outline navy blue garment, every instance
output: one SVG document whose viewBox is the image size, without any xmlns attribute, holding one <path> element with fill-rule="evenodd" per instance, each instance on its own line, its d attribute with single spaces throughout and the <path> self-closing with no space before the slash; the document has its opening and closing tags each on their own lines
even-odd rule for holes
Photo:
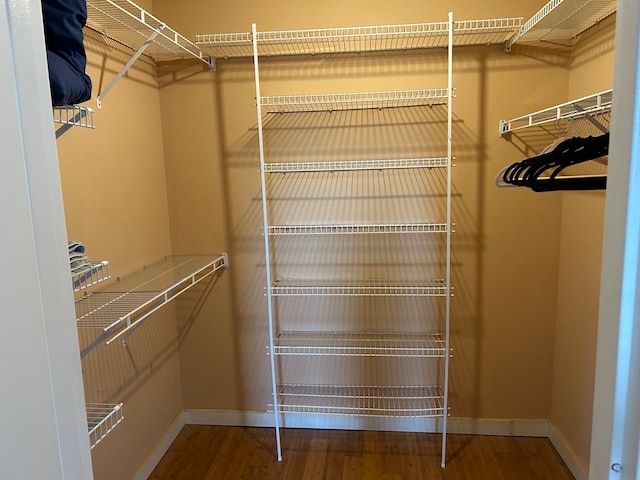
<svg viewBox="0 0 640 480">
<path fill-rule="evenodd" d="M 86 0 L 42 0 L 45 38 L 47 49 L 47 57 L 49 68 L 49 76 L 53 105 L 57 106 L 74 104 L 83 102 L 91 98 L 91 80 L 85 72 L 86 68 L 86 54 L 84 46 L 82 29 L 86 23 L 87 13 Z"/>
</svg>

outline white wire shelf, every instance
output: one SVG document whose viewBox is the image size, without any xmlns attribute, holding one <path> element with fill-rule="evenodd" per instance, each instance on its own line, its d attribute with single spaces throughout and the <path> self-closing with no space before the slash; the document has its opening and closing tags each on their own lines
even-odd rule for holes
<svg viewBox="0 0 640 480">
<path fill-rule="evenodd" d="M 269 173 L 319 172 L 374 170 L 409 169 L 424 168 L 446 168 L 449 162 L 446 157 L 440 157 L 437 158 L 395 159 L 361 160 L 349 161 L 304 162 L 276 162 L 264 164 L 264 172 Z"/>
<path fill-rule="evenodd" d="M 438 386 L 345 386 L 284 384 L 278 386 L 278 409 L 280 413 L 302 413 L 359 416 L 390 417 L 442 417 L 444 413 L 442 389 Z M 273 411 L 273 405 L 268 406 Z"/>
<path fill-rule="evenodd" d="M 193 43 L 142 8 L 129 0 L 88 0 L 87 5 L 87 26 L 135 51 L 142 47 L 153 34 L 157 35 L 143 52 L 155 60 L 171 60 L 181 58 L 196 58 L 208 64 L 208 56 Z"/>
<path fill-rule="evenodd" d="M 279 332 L 274 340 L 274 354 L 279 355 L 308 356 L 344 356 L 377 357 L 402 357 L 443 358 L 446 352 L 445 337 L 438 333 L 405 333 L 369 332 Z"/>
<path fill-rule="evenodd" d="M 363 282 L 328 280 L 310 280 L 276 280 L 271 287 L 272 296 L 447 296 L 447 286 L 445 281 L 441 279 L 411 282 L 361 281 Z"/>
<path fill-rule="evenodd" d="M 569 45 L 573 43 L 578 35 L 616 11 L 616 0 L 551 0 L 523 25 L 518 30 L 506 43 L 507 51 L 517 42 L 526 43 L 539 43 Z"/>
<path fill-rule="evenodd" d="M 105 261 L 101 261 L 99 262 L 88 262 L 86 267 L 72 275 L 72 282 L 74 293 L 83 290 L 107 280 L 110 278 L 109 266 L 109 262 Z"/>
<path fill-rule="evenodd" d="M 172 256 L 111 284 L 100 290 L 78 299 L 75 304 L 77 324 L 81 329 L 96 329 L 102 331 L 95 341 L 81 352 L 82 358 L 108 335 L 107 345 L 122 337 L 124 342 L 151 314 L 199 282 L 209 277 L 217 270 L 228 267 L 228 258 L 226 254 L 218 256 Z"/>
<path fill-rule="evenodd" d="M 297 30 L 266 31 L 256 33 L 259 55 L 269 56 L 332 53 L 351 53 L 438 48 L 447 46 L 449 29 L 448 22 L 424 23 Z M 500 18 L 494 19 L 455 21 L 453 28 L 453 45 L 501 44 L 519 28 L 523 18 Z M 206 48 L 211 55 L 218 58 L 253 56 L 251 32 L 222 34 L 205 34 L 197 35 L 196 44 Z"/>
<path fill-rule="evenodd" d="M 268 227 L 268 234 L 273 236 L 284 235 L 325 235 L 356 234 L 396 234 L 445 233 L 447 230 L 447 223 L 426 223 L 422 224 L 369 224 L 347 225 L 277 225 Z"/>
<path fill-rule="evenodd" d="M 586 115 L 593 115 L 603 113 L 611 110 L 612 102 L 613 90 L 609 89 L 592 95 L 587 96 L 541 110 L 536 112 L 506 120 L 501 120 L 499 124 L 499 131 L 501 136 L 507 133 L 517 131 L 529 127 L 542 125 L 563 120 L 567 120 L 580 118 Z"/>
<path fill-rule="evenodd" d="M 447 88 L 392 91 L 321 94 L 274 96 L 262 96 L 260 104 L 270 113 L 280 113 L 351 110 L 374 109 L 425 106 L 446 105 L 449 93 Z"/>
<path fill-rule="evenodd" d="M 53 122 L 63 126 L 56 128 L 56 138 L 60 137 L 60 136 L 73 126 L 92 129 L 95 129 L 94 120 L 94 110 L 88 107 L 74 105 L 60 106 L 53 107 Z"/>
<path fill-rule="evenodd" d="M 88 425 L 88 430 L 91 450 L 99 443 L 124 419 L 123 412 L 123 403 L 118 404 L 86 404 L 86 413 Z"/>
</svg>

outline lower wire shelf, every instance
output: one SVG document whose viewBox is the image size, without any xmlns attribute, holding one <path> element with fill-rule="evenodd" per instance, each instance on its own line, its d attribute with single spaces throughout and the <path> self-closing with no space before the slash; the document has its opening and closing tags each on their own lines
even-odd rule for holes
<svg viewBox="0 0 640 480">
<path fill-rule="evenodd" d="M 124 419 L 123 412 L 123 404 L 110 404 L 92 403 L 86 405 L 86 411 L 88 426 L 88 431 L 91 450 L 99 443 Z"/>
<path fill-rule="evenodd" d="M 422 281 L 406 282 L 394 282 L 370 280 L 365 281 L 320 280 L 314 279 L 278 279 L 271 285 L 271 292 L 273 296 L 447 296 L 447 285 L 444 279 L 431 279 Z"/>
<path fill-rule="evenodd" d="M 274 355 L 309 356 L 349 356 L 443 358 L 446 352 L 446 345 L 444 336 L 439 333 L 399 333 L 377 332 L 279 332 L 274 339 Z"/>
<path fill-rule="evenodd" d="M 381 417 L 418 417 L 427 418 L 444 416 L 444 397 L 441 386 L 348 386 L 326 385 L 283 384 L 278 386 L 278 413 L 293 413 L 339 415 Z M 269 409 L 273 412 L 273 405 L 269 405 Z"/>
</svg>

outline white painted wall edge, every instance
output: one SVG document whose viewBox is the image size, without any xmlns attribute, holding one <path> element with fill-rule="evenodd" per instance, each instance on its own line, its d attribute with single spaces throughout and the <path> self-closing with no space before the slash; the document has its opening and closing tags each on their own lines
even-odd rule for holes
<svg viewBox="0 0 640 480">
<path fill-rule="evenodd" d="M 151 452 L 145 459 L 142 464 L 135 473 L 132 478 L 136 480 L 146 480 L 151 474 L 168 450 L 171 445 L 177 437 L 180 432 L 185 425 L 186 416 L 184 411 L 177 415 L 177 416 L 167 429 Z"/>
<path fill-rule="evenodd" d="M 560 431 L 557 430 L 553 422 L 549 421 L 549 438 L 551 442 L 576 480 L 588 480 L 588 474 L 583 464 L 579 460 L 577 456 Z"/>
<path fill-rule="evenodd" d="M 587 473 L 563 435 L 547 420 L 495 419 L 483 419 L 452 417 L 448 419 L 448 433 L 455 434 L 510 436 L 520 436 L 548 438 L 571 472 L 577 480 L 587 480 Z M 274 417 L 272 413 L 253 411 L 187 409 L 177 417 L 157 444 L 153 451 L 145 460 L 134 476 L 135 480 L 146 480 L 160 461 L 184 425 L 210 425 L 264 427 L 274 427 Z M 430 433 L 439 433 L 440 427 L 438 419 L 420 419 L 408 418 L 382 419 L 365 417 L 361 418 L 342 416 L 327 416 L 296 414 L 282 415 L 281 427 L 290 428 L 307 428 L 357 430 L 363 429 L 370 430 L 419 431 Z M 388 428 L 391 421 L 394 428 Z"/>
</svg>

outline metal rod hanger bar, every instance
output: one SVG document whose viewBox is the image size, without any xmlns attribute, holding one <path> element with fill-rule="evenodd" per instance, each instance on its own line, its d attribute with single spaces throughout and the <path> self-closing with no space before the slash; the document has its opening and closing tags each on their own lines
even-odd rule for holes
<svg viewBox="0 0 640 480">
<path fill-rule="evenodd" d="M 422 106 L 446 105 L 448 97 L 448 89 L 444 88 L 393 91 L 320 94 L 274 96 L 262 96 L 260 104 L 271 113 L 281 113 L 323 111 L 373 109 Z"/>
<path fill-rule="evenodd" d="M 56 129 L 56 138 L 58 138 L 73 126 L 95 129 L 94 122 L 94 112 L 91 108 L 75 105 L 71 105 L 67 106 L 59 106 L 53 107 L 53 122 L 63 125 Z"/>
<path fill-rule="evenodd" d="M 447 231 L 447 223 L 422 223 L 420 224 L 366 224 L 344 225 L 276 225 L 268 227 L 268 235 L 320 235 L 343 234 L 384 234 L 429 233 L 443 233 Z"/>
<path fill-rule="evenodd" d="M 90 403 L 86 405 L 86 413 L 88 425 L 88 431 L 90 443 L 91 450 L 101 441 L 124 419 L 123 412 L 123 404 L 102 404 Z"/>
<path fill-rule="evenodd" d="M 517 32 L 510 37 L 506 43 L 506 49 L 510 50 L 516 42 L 529 43 L 559 43 L 563 41 L 570 44 L 578 35 L 616 11 L 616 0 L 551 0 L 540 9 L 535 15 L 519 28 Z"/>
<path fill-rule="evenodd" d="M 436 48 L 446 47 L 449 40 L 449 22 L 439 22 L 390 25 L 287 30 L 256 32 L 257 54 L 266 56 L 326 53 L 345 53 Z M 522 22 L 522 17 L 458 21 L 454 22 L 453 41 L 455 45 L 501 44 L 519 28 Z M 221 58 L 248 56 L 252 55 L 252 34 L 248 32 L 222 34 L 198 34 L 196 44 L 208 49 L 212 55 Z"/>
<path fill-rule="evenodd" d="M 448 164 L 448 157 L 442 157 L 440 158 L 400 159 L 384 160 L 335 161 L 321 162 L 286 162 L 264 163 L 264 171 L 268 173 L 320 172 L 372 170 L 408 169 L 421 168 L 445 168 Z"/>
<path fill-rule="evenodd" d="M 274 340 L 274 354 L 279 355 L 304 356 L 310 355 L 333 356 L 397 357 L 439 358 L 443 358 L 446 352 L 444 335 L 437 333 L 404 333 L 382 332 L 279 332 Z"/>
<path fill-rule="evenodd" d="M 506 120 L 501 120 L 499 126 L 500 135 L 530 127 L 542 125 L 547 123 L 580 118 L 584 118 L 587 114 L 592 115 L 604 113 L 611 110 L 612 102 L 613 90 L 611 89 L 587 96 L 525 115 Z"/>
</svg>

